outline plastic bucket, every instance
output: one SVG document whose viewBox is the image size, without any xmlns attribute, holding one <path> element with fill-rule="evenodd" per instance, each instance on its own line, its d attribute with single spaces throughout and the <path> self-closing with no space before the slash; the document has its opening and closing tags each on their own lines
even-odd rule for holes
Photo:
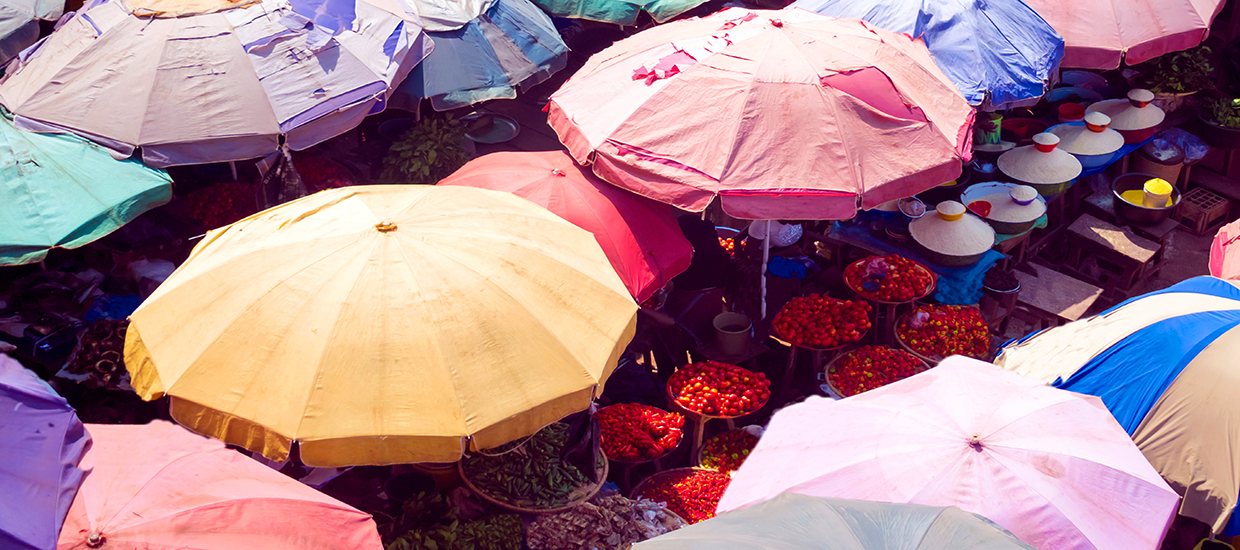
<svg viewBox="0 0 1240 550">
<path fill-rule="evenodd" d="M 743 353 L 747 347 L 750 337 L 750 329 L 752 324 L 749 318 L 743 314 L 731 312 L 726 312 L 714 316 L 713 323 L 716 333 L 716 341 L 720 352 L 727 356 L 739 355 Z"/>
<path fill-rule="evenodd" d="M 1167 207 L 1171 195 L 1175 188 L 1164 180 L 1155 178 L 1148 181 L 1143 185 L 1144 196 L 1143 205 L 1148 208 L 1163 208 Z"/>
</svg>

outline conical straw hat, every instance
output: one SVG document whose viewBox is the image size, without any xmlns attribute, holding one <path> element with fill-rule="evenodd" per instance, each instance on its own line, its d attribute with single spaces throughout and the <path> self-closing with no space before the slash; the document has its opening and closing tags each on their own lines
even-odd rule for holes
<svg viewBox="0 0 1240 550">
<path fill-rule="evenodd" d="M 1087 112 L 1099 112 L 1111 117 L 1110 128 L 1115 130 L 1130 131 L 1147 129 L 1159 124 L 1165 119 L 1165 112 L 1160 108 L 1150 103 L 1154 98 L 1154 94 L 1148 90 L 1140 89 L 1129 90 L 1126 100 L 1110 100 L 1094 103 L 1087 108 Z"/>
<path fill-rule="evenodd" d="M 937 213 L 923 216 L 909 223 L 909 232 L 913 239 L 926 248 L 937 253 L 953 256 L 968 256 L 982 253 L 994 246 L 995 232 L 985 221 L 966 211 L 963 205 L 956 201 L 945 201 L 936 207 Z M 955 219 L 947 219 L 959 214 L 964 214 Z"/>
<path fill-rule="evenodd" d="M 999 168 L 1003 173 L 1024 183 L 1045 184 L 1055 184 L 1069 181 L 1077 177 L 1083 169 L 1081 163 L 1071 154 L 1056 147 L 1060 141 L 1060 137 L 1050 133 L 1041 133 L 1034 136 L 1034 145 L 1018 147 L 1000 156 L 997 162 Z"/>
<path fill-rule="evenodd" d="M 1085 125 L 1058 125 L 1048 130 L 1061 138 L 1058 148 L 1075 155 L 1104 155 L 1112 153 L 1120 149 L 1124 144 L 1124 137 L 1116 131 L 1108 127 L 1111 123 L 1111 118 L 1100 112 L 1087 113 L 1085 120 Z"/>
</svg>

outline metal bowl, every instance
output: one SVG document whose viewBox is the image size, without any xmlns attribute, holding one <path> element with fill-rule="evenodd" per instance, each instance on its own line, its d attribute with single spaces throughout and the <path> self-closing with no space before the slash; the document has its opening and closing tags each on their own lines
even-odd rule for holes
<svg viewBox="0 0 1240 550">
<path fill-rule="evenodd" d="M 465 136 L 476 143 L 491 144 L 506 142 L 516 137 L 520 131 L 520 126 L 515 119 L 502 114 L 479 111 L 462 116 L 461 120 L 468 128 Z"/>
<path fill-rule="evenodd" d="M 1155 225 L 1169 218 L 1171 214 L 1179 204 L 1181 199 L 1181 192 L 1173 187 L 1170 206 L 1159 208 L 1153 208 L 1131 203 L 1123 199 L 1121 195 L 1124 191 L 1143 189 L 1145 182 L 1158 176 L 1141 173 L 1129 173 L 1118 177 L 1112 182 L 1113 201 L 1116 212 L 1126 220 L 1139 225 Z"/>
</svg>

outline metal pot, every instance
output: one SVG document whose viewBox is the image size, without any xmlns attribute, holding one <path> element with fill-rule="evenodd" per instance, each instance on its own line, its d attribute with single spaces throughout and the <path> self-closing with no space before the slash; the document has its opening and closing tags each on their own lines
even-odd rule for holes
<svg viewBox="0 0 1240 550">
<path fill-rule="evenodd" d="M 933 251 L 927 248 L 914 238 L 911 241 L 915 250 L 924 258 L 928 261 L 943 267 L 964 267 L 976 264 L 982 257 L 986 251 L 971 255 L 963 256 L 949 255 Z"/>
<path fill-rule="evenodd" d="M 1112 183 L 1113 202 L 1116 212 L 1126 220 L 1139 225 L 1155 225 L 1169 218 L 1171 214 L 1179 204 L 1181 197 L 1179 190 L 1173 187 L 1170 206 L 1159 208 L 1152 208 L 1130 203 L 1122 198 L 1120 194 L 1126 191 L 1143 189 L 1145 182 L 1158 176 L 1141 173 L 1130 173 L 1117 177 Z"/>
</svg>

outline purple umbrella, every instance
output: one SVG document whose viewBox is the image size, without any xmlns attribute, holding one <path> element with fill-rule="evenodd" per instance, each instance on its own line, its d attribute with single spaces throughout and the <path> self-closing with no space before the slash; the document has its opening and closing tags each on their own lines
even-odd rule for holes
<svg viewBox="0 0 1240 550">
<path fill-rule="evenodd" d="M 0 354 L 0 458 L 0 529 L 0 548 L 50 550 L 55 549 L 62 523 L 85 474 L 77 465 L 91 440 L 73 409 L 48 385 L 7 355 Z"/>
</svg>

